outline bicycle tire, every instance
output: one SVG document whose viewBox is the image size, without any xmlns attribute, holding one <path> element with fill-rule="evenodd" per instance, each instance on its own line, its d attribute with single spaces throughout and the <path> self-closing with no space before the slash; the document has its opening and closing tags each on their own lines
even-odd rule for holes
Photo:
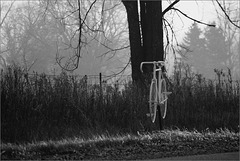
<svg viewBox="0 0 240 161">
<path fill-rule="evenodd" d="M 166 81 L 167 80 L 163 79 L 160 81 L 160 85 L 159 89 L 160 91 L 159 95 L 160 99 L 159 97 L 160 102 L 160 106 L 161 116 L 163 119 L 166 117 L 167 107 L 167 99 L 168 101 L 167 94 Z"/>
<path fill-rule="evenodd" d="M 151 83 L 150 89 L 149 102 L 149 109 L 151 121 L 154 123 L 156 119 L 157 103 L 158 105 L 157 98 L 157 82 L 153 80 Z"/>
</svg>

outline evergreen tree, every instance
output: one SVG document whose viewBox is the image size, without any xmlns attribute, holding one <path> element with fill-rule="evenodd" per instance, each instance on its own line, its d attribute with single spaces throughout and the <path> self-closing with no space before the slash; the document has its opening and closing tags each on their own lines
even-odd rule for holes
<svg viewBox="0 0 240 161">
<path fill-rule="evenodd" d="M 217 27 L 213 28 L 207 27 L 205 32 L 204 35 L 204 36 L 206 40 L 206 49 L 209 56 L 208 60 L 208 65 L 209 69 L 213 69 L 217 68 L 218 69 L 222 69 L 226 68 L 227 64 L 227 60 L 230 58 L 230 54 L 228 50 L 228 44 L 225 38 L 223 31 L 219 28 Z"/>
<path fill-rule="evenodd" d="M 202 74 L 206 73 L 207 67 L 206 69 L 207 54 L 205 51 L 205 46 L 204 48 L 205 41 L 202 37 L 201 39 L 202 33 L 202 32 L 200 28 L 198 27 L 197 23 L 194 22 L 187 33 L 186 34 L 186 35 L 181 46 L 183 47 L 181 52 L 186 58 L 186 62 L 194 68 L 194 71 Z"/>
<path fill-rule="evenodd" d="M 225 38 L 224 33 L 220 28 L 216 27 L 206 27 L 204 34 L 195 22 L 191 27 L 190 26 L 189 32 L 187 32 L 182 45 L 183 49 L 181 52 L 185 52 L 186 60 L 186 62 L 192 66 L 196 70 L 194 71 L 204 75 L 205 77 L 210 78 L 214 78 L 214 69 L 226 69 L 227 65 L 227 61 L 230 59 L 231 55 L 229 50 L 228 49 L 228 43 Z M 215 25 L 215 22 L 211 23 Z"/>
</svg>

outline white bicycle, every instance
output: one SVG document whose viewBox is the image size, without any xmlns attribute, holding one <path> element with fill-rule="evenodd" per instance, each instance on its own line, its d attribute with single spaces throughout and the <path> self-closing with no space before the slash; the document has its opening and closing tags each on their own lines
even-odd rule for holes
<svg viewBox="0 0 240 161">
<path fill-rule="evenodd" d="M 146 115 L 148 115 L 151 119 L 151 121 L 154 123 L 156 119 L 157 106 L 159 105 L 160 106 L 160 110 L 161 116 L 163 119 L 166 117 L 168 95 L 172 93 L 173 92 L 167 92 L 166 78 L 164 76 L 164 71 L 162 71 L 162 67 L 165 67 L 165 62 L 163 61 L 155 61 L 151 62 L 142 62 L 140 66 L 141 73 L 142 71 L 143 73 L 142 66 L 145 64 L 153 64 L 153 77 L 151 81 L 150 91 L 149 100 L 149 109 L 150 113 Z M 158 73 L 158 78 L 157 75 L 157 71 Z"/>
</svg>

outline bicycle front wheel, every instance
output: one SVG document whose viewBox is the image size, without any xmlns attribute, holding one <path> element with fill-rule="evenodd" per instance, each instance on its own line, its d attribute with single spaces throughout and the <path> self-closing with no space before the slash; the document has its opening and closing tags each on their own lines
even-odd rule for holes
<svg viewBox="0 0 240 161">
<path fill-rule="evenodd" d="M 149 102 L 149 108 L 151 121 L 154 123 L 156 119 L 157 103 L 158 103 L 157 100 L 157 83 L 154 79 L 151 83 L 150 89 Z"/>
<path fill-rule="evenodd" d="M 166 83 L 165 79 L 162 79 L 160 82 L 160 90 L 159 88 L 160 92 L 160 97 L 159 95 L 160 99 L 160 107 L 161 117 L 164 119 L 166 117 L 167 107 L 167 98 L 168 100 L 167 95 Z"/>
</svg>

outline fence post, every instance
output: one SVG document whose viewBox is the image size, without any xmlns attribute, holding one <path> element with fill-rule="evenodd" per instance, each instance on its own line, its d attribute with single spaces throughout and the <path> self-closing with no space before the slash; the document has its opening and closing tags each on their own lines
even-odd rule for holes
<svg viewBox="0 0 240 161">
<path fill-rule="evenodd" d="M 1 108 L 2 102 L 1 103 L 2 99 L 1 101 L 2 88 L 2 83 L 3 77 L 2 79 L 3 75 L 3 69 L 1 69 L 0 76 L 0 110 L 2 107 Z"/>
<path fill-rule="evenodd" d="M 100 87 L 100 94 L 102 97 L 102 73 L 99 73 L 99 77 Z"/>
</svg>

